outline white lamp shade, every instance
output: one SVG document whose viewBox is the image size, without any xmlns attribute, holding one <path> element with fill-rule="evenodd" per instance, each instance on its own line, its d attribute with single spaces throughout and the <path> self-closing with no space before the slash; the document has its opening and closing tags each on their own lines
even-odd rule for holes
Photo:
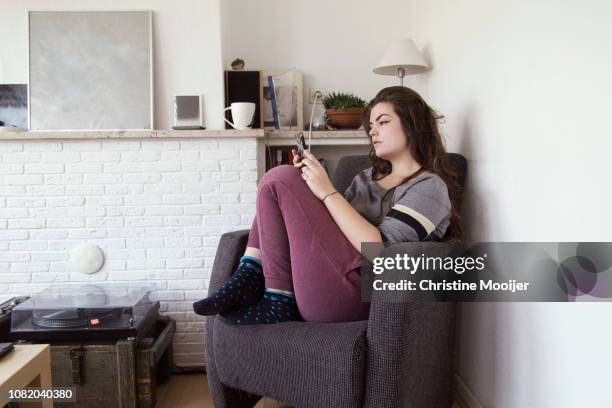
<svg viewBox="0 0 612 408">
<path fill-rule="evenodd" d="M 403 38 L 392 41 L 387 48 L 383 56 L 377 65 L 373 70 L 374 73 L 382 75 L 389 75 L 398 76 L 398 68 L 405 68 L 405 74 L 408 75 L 421 73 L 427 71 L 429 67 L 419 52 L 412 39 Z"/>
</svg>

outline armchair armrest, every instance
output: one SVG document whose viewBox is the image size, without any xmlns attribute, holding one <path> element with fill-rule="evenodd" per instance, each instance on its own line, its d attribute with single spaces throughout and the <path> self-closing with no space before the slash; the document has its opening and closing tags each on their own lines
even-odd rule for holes
<svg viewBox="0 0 612 408">
<path fill-rule="evenodd" d="M 222 384 L 217 371 L 215 354 L 214 331 L 216 316 L 206 316 L 205 321 L 205 365 L 210 391 L 216 406 L 223 407 L 252 407 L 260 398 L 238 390 L 232 389 Z M 219 242 L 212 270 L 208 291 L 209 296 L 222 286 L 235 270 L 247 244 L 249 230 L 240 230 L 223 234 Z"/>
<path fill-rule="evenodd" d="M 373 291 L 367 332 L 368 351 L 366 392 L 364 398 L 364 407 L 444 407 L 451 407 L 453 362 L 455 303 L 445 302 L 435 302 L 421 298 L 419 294 L 411 291 L 405 291 L 393 294 L 393 303 L 389 299 L 389 295 L 378 291 Z M 429 247 L 431 254 L 432 243 L 421 242 L 397 244 L 385 249 L 380 256 L 393 257 L 397 254 L 420 255 Z M 385 276 L 386 272 L 378 276 L 384 281 L 398 282 L 398 276 L 391 271 L 389 276 Z"/>
<path fill-rule="evenodd" d="M 221 287 L 234 272 L 238 264 L 240 257 L 243 255 L 246 248 L 249 232 L 249 230 L 241 230 L 223 234 L 220 239 L 214 261 L 209 285 L 208 294 L 210 295 Z"/>
</svg>

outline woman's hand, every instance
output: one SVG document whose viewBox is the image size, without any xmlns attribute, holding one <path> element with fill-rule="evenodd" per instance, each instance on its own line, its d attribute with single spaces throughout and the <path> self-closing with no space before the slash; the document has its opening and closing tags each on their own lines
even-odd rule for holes
<svg viewBox="0 0 612 408">
<path fill-rule="evenodd" d="M 301 167 L 301 165 L 297 165 L 301 163 L 301 159 L 302 159 L 298 154 L 298 153 L 297 149 L 294 148 L 290 151 L 292 151 L 293 157 L 293 163 L 294 167 Z"/>
<path fill-rule="evenodd" d="M 335 190 L 335 189 L 325 170 L 316 157 L 307 150 L 304 151 L 304 158 L 300 161 L 297 156 L 297 152 L 294 148 L 294 160 L 293 158 L 294 167 L 301 168 L 302 172 L 302 177 L 305 181 L 307 185 L 317 198 L 321 200 L 327 195 Z"/>
</svg>

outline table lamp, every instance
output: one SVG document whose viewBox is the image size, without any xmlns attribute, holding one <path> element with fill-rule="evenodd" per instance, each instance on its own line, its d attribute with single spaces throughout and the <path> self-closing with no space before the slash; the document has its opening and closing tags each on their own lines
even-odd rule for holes
<svg viewBox="0 0 612 408">
<path fill-rule="evenodd" d="M 409 75 L 421 73 L 429 70 L 429 67 L 419 52 L 412 39 L 405 38 L 394 40 L 390 43 L 378 64 L 373 70 L 374 73 L 382 75 L 397 75 L 400 79 L 401 86 L 403 86 L 403 79 L 405 75 Z"/>
</svg>

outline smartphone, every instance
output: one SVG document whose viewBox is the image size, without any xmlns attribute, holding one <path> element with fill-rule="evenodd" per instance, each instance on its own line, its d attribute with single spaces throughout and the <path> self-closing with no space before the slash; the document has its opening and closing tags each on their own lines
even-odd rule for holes
<svg viewBox="0 0 612 408">
<path fill-rule="evenodd" d="M 11 351 L 14 348 L 12 343 L 8 342 L 10 343 L 0 343 L 0 358 Z"/>
<path fill-rule="evenodd" d="M 304 156 L 304 152 L 307 148 L 303 132 L 298 132 L 295 136 L 296 143 L 297 147 L 298 155 L 300 159 L 300 161 L 303 160 Z"/>
</svg>

